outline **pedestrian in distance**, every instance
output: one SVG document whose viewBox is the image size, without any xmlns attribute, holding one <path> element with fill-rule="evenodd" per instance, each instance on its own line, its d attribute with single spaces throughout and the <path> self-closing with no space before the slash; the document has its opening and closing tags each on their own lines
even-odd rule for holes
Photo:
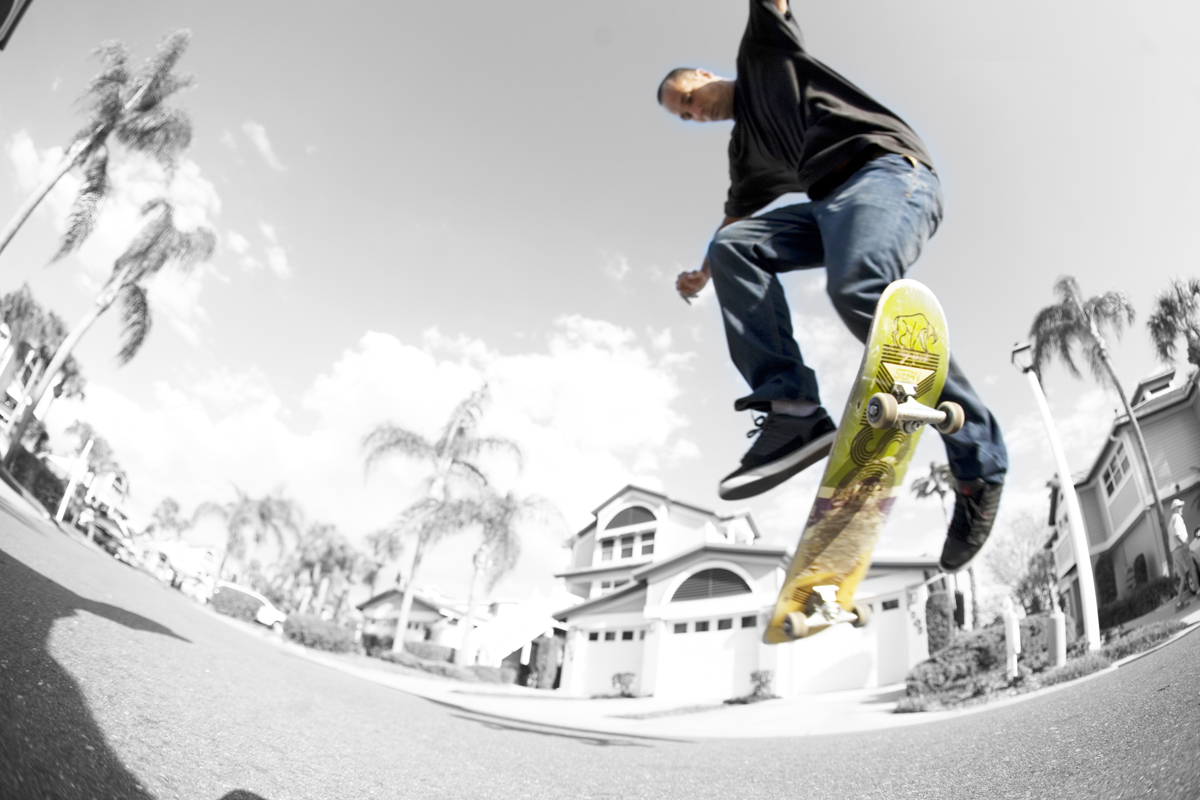
<svg viewBox="0 0 1200 800">
<path fill-rule="evenodd" d="M 1177 609 L 1181 609 L 1190 603 L 1189 593 L 1193 596 L 1200 592 L 1200 579 L 1189 546 L 1189 537 L 1182 513 L 1185 504 L 1183 500 L 1177 498 L 1172 503 L 1172 515 L 1168 524 L 1172 546 L 1172 559 L 1177 581 Z"/>
<path fill-rule="evenodd" d="M 688 301 L 712 281 L 721 307 L 730 355 L 752 391 L 734 402 L 734 410 L 758 412 L 756 439 L 737 468 L 720 481 L 718 494 L 729 501 L 754 496 L 778 485 L 828 455 L 836 436 L 836 424 L 822 406 L 815 372 L 805 364 L 793 334 L 790 311 L 778 275 L 793 270 L 825 267 L 828 294 L 840 318 L 860 341 L 866 340 L 878 299 L 889 284 L 905 276 L 942 220 L 942 193 L 932 157 L 923 142 L 902 119 L 809 53 L 787 0 L 749 0 L 749 19 L 737 56 L 737 78 L 725 78 L 701 68 L 682 67 L 670 71 L 658 87 L 658 104 L 682 120 L 700 122 L 733 121 L 729 151 L 730 184 L 722 220 L 700 269 L 679 274 L 675 288 Z M 992 529 L 1007 469 L 1007 453 L 998 423 L 952 358 L 941 399 L 959 403 L 967 421 L 958 433 L 943 436 L 956 486 L 955 509 L 939 561 L 943 571 L 960 571 L 976 556 Z M 754 215 L 788 192 L 806 192 L 809 201 Z"/>
</svg>

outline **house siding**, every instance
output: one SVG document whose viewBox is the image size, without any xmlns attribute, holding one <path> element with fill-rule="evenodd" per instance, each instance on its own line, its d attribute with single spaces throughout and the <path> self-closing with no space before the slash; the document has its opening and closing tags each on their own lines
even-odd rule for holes
<svg viewBox="0 0 1200 800">
<path fill-rule="evenodd" d="M 1137 483 L 1131 475 L 1109 500 L 1109 511 L 1113 529 L 1122 530 L 1127 527 L 1133 516 L 1139 509 L 1139 492 Z"/>
<path fill-rule="evenodd" d="M 1145 425 L 1143 433 L 1153 462 L 1156 477 L 1162 487 L 1183 481 L 1195 475 L 1195 470 L 1200 467 L 1200 427 L 1194 410 L 1190 404 L 1153 420 L 1151 424 Z"/>
<path fill-rule="evenodd" d="M 1077 494 L 1084 519 L 1089 545 L 1093 546 L 1101 544 L 1110 536 L 1110 529 L 1106 522 L 1097 493 L 1097 487 L 1093 485 L 1079 490 Z"/>
</svg>

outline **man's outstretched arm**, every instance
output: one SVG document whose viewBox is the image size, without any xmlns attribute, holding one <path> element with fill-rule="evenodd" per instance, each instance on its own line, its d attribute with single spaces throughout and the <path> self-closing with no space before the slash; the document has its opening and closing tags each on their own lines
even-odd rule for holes
<svg viewBox="0 0 1200 800">
<path fill-rule="evenodd" d="M 774 5 L 778 9 L 780 13 L 786 15 L 788 11 L 788 0 L 773 0 Z"/>
<path fill-rule="evenodd" d="M 709 262 L 707 255 L 699 270 L 680 273 L 677 279 L 676 287 L 682 298 L 690 304 L 690 300 L 695 297 L 709 281 L 711 276 Z M 717 231 L 744 218 L 726 216 Z M 777 0 L 782 3 L 787 0 Z"/>
</svg>

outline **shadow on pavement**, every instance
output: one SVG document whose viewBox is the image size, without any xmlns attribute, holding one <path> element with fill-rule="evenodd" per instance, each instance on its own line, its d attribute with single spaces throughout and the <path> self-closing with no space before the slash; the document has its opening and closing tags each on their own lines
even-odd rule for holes
<svg viewBox="0 0 1200 800">
<path fill-rule="evenodd" d="M 244 790 L 233 790 L 222 796 L 221 800 L 266 800 L 266 799 L 252 792 Z"/>
<path fill-rule="evenodd" d="M 152 798 L 148 792 L 109 746 L 75 678 L 49 653 L 49 637 L 56 620 L 72 617 L 84 610 L 131 628 L 189 641 L 157 623 L 117 607 L 78 596 L 0 549 L 0 766 L 0 798 L 82 797 Z"/>
</svg>

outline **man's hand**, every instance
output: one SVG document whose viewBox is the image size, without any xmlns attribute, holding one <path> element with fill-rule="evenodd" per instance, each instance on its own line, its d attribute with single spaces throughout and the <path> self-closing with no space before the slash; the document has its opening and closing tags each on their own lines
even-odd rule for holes
<svg viewBox="0 0 1200 800">
<path fill-rule="evenodd" d="M 786 15 L 788 11 L 788 0 L 773 0 L 774 4 L 781 14 Z"/>
<path fill-rule="evenodd" d="M 710 278 L 710 270 L 707 259 L 699 270 L 680 273 L 677 279 L 676 287 L 682 298 L 690 304 L 691 299 L 695 298 L 708 282 Z"/>
</svg>

